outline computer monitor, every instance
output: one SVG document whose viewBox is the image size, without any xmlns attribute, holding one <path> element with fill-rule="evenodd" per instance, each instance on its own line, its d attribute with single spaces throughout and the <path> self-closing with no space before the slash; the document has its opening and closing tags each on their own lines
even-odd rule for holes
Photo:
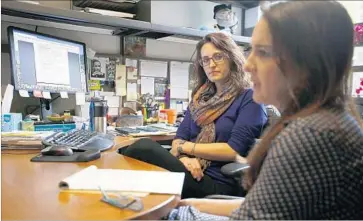
<svg viewBox="0 0 363 221">
<path fill-rule="evenodd" d="M 84 43 L 73 41 L 18 28 L 14 27 L 8 27 L 8 35 L 10 47 L 11 68 L 15 90 L 24 90 L 31 92 L 35 90 L 44 92 L 45 91 L 53 93 L 67 92 L 68 93 L 87 92 L 86 69 L 86 47 Z"/>
</svg>

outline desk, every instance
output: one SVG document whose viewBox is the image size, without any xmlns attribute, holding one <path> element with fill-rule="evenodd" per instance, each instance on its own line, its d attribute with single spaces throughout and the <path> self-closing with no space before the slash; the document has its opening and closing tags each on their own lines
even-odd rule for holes
<svg viewBox="0 0 363 221">
<path fill-rule="evenodd" d="M 152 170 L 161 171 L 161 168 L 120 155 L 113 149 L 102 153 L 101 158 L 95 161 L 84 163 L 38 163 L 30 162 L 31 157 L 35 156 L 36 152 L 31 153 L 23 151 L 3 151 L 2 156 L 2 200 L 2 219 L 7 220 L 15 219 L 20 220 L 24 219 L 31 220 L 109 220 L 140 219 L 158 219 L 166 214 L 178 204 L 179 196 L 160 194 L 150 194 L 143 198 L 144 210 L 138 213 L 130 210 L 122 210 L 111 206 L 100 201 L 101 195 L 97 194 L 73 193 L 60 192 L 58 188 L 58 184 L 60 180 L 82 169 L 91 165 L 95 165 L 99 168 L 110 168 L 140 170 Z M 119 147 L 121 143 L 128 145 L 133 141 L 129 138 L 117 137 L 116 142 Z"/>
</svg>

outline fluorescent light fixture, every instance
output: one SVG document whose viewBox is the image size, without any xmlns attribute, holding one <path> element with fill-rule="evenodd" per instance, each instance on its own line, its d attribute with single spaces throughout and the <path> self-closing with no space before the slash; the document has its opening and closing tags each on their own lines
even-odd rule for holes
<svg viewBox="0 0 363 221">
<path fill-rule="evenodd" d="M 165 37 L 157 39 L 157 40 L 164 41 L 175 42 L 177 43 L 190 44 L 194 45 L 198 43 L 198 41 L 197 40 L 193 40 L 179 37 L 171 36 L 167 36 L 169 37 Z"/>
<path fill-rule="evenodd" d="M 39 2 L 37 1 L 23 0 L 16 0 L 19 2 L 27 3 L 32 4 L 39 5 Z"/>
</svg>

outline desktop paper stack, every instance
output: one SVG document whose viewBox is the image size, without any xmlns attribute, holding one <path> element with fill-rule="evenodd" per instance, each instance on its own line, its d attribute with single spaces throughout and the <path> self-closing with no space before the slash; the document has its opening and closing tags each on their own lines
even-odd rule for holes
<svg viewBox="0 0 363 221">
<path fill-rule="evenodd" d="M 45 137 L 50 136 L 50 135 L 55 132 L 43 132 L 23 131 L 20 131 L 16 132 L 2 132 L 1 135 L 1 148 L 4 149 L 41 149 L 43 148 L 42 141 Z"/>
<path fill-rule="evenodd" d="M 98 169 L 96 166 L 92 165 L 66 178 L 59 183 L 59 187 L 63 190 L 84 191 L 97 191 L 101 188 L 106 191 L 121 192 L 150 193 L 171 194 L 180 195 L 182 190 L 185 173 L 150 171 L 131 170 L 111 169 Z"/>
</svg>

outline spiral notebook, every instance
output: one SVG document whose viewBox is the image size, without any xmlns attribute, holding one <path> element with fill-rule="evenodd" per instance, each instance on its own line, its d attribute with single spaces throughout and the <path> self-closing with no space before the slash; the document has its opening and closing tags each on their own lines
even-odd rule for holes
<svg viewBox="0 0 363 221">
<path fill-rule="evenodd" d="M 133 170 L 111 169 L 98 169 L 96 166 L 92 165 L 60 181 L 59 188 L 62 190 L 97 191 L 101 188 L 106 191 L 119 192 L 151 193 L 170 194 L 181 195 L 185 174 L 177 172 L 149 171 Z"/>
</svg>

